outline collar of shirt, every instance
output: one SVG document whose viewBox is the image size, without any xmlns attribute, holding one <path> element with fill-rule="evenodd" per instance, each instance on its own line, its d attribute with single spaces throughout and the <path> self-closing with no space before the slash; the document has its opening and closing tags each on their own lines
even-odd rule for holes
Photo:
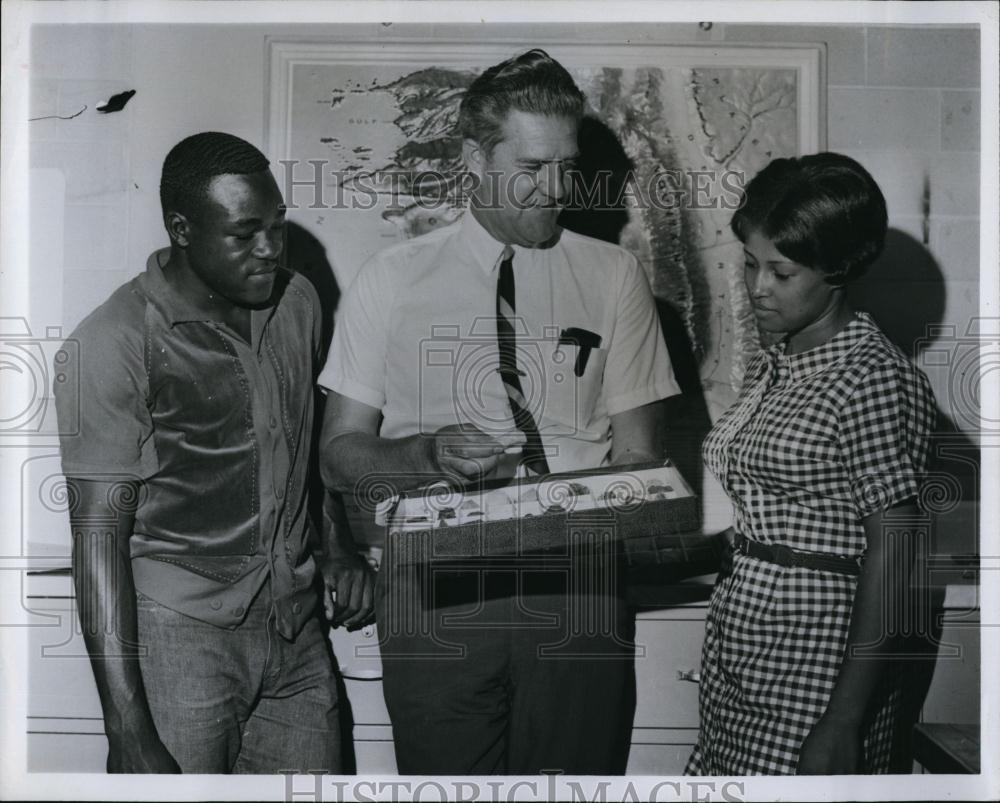
<svg viewBox="0 0 1000 803">
<path fill-rule="evenodd" d="M 794 381 L 819 373 L 842 360 L 862 342 L 878 330 L 870 316 L 863 312 L 856 312 L 853 320 L 832 338 L 826 342 L 810 350 L 790 355 L 784 353 L 787 341 L 786 337 L 766 350 L 772 369 L 777 368 L 783 373 L 787 372 L 789 380 Z"/>
<path fill-rule="evenodd" d="M 516 260 L 537 249 L 526 248 L 515 244 L 504 244 L 493 237 L 475 217 L 470 206 L 466 210 L 458 224 L 460 228 L 460 236 L 467 247 L 472 257 L 472 261 L 482 269 L 487 275 L 496 271 L 501 263 L 505 252 L 509 247 L 513 252 Z"/>
<path fill-rule="evenodd" d="M 160 310 L 171 328 L 178 324 L 199 322 L 220 325 L 224 322 L 197 308 L 168 282 L 163 271 L 163 267 L 169 258 L 170 248 L 164 248 L 153 252 L 147 260 L 147 281 L 150 292 L 150 302 Z M 259 348 L 265 328 L 277 305 L 272 305 L 266 308 L 251 310 L 251 328 L 252 346 L 256 352 Z"/>
</svg>

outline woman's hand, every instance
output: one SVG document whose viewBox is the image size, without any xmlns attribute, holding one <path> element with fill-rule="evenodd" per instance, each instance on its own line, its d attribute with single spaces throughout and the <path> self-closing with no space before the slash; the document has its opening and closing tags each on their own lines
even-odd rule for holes
<svg viewBox="0 0 1000 803">
<path fill-rule="evenodd" d="M 831 775 L 854 774 L 860 772 L 862 749 L 862 741 L 859 727 L 856 723 L 840 720 L 824 715 L 816 723 L 801 745 L 797 767 L 797 775 Z"/>
</svg>

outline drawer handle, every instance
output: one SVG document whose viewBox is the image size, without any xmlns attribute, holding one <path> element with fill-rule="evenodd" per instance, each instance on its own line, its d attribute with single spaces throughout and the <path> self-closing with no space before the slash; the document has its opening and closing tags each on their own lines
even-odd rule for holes
<svg viewBox="0 0 1000 803">
<path fill-rule="evenodd" d="M 691 669 L 687 670 L 677 670 L 677 680 L 691 682 L 696 684 L 700 682 L 700 671 L 695 669 Z"/>
<path fill-rule="evenodd" d="M 381 680 L 382 676 L 382 669 L 370 668 L 354 668 L 349 665 L 341 668 L 340 672 L 341 676 L 345 679 L 367 681 Z"/>
</svg>

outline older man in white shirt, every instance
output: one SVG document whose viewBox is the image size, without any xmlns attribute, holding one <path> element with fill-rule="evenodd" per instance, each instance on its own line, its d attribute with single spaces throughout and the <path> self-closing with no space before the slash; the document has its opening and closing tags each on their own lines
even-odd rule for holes
<svg viewBox="0 0 1000 803">
<path fill-rule="evenodd" d="M 660 458 L 660 400 L 678 392 L 646 277 L 632 254 L 616 246 L 562 230 L 556 222 L 568 193 L 567 174 L 575 165 L 584 98 L 565 69 L 539 49 L 491 67 L 469 87 L 460 109 L 464 160 L 476 182 L 470 208 L 459 222 L 377 254 L 364 266 L 343 301 L 327 365 L 318 380 L 329 392 L 320 459 L 327 487 L 348 493 L 363 479 L 378 474 L 401 491 L 443 476 L 460 481 L 627 464 Z M 406 774 L 535 774 L 547 769 L 573 774 L 621 774 L 625 768 L 635 701 L 631 620 L 623 599 L 615 547 L 604 547 L 566 567 L 546 572 L 534 564 L 517 569 L 433 574 L 431 588 L 416 588 L 406 574 L 384 565 L 376 594 L 387 704 L 392 718 L 398 769 Z M 347 571 L 342 595 L 359 602 L 372 592 Z M 585 592 L 583 577 L 604 578 Z"/>
</svg>

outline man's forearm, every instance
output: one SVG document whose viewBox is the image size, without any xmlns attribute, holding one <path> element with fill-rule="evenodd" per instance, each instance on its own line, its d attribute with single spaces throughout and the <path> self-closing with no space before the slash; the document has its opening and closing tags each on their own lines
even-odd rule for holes
<svg viewBox="0 0 1000 803">
<path fill-rule="evenodd" d="M 79 616 L 102 707 L 109 746 L 107 769 L 116 773 L 178 773 L 180 768 L 159 737 L 150 711 L 140 670 L 136 602 L 128 543 L 133 531 L 135 509 L 123 503 L 140 499 L 139 485 L 126 480 L 67 476 L 67 482 L 75 491 L 77 504 L 70 517 L 73 536 L 73 572 Z M 93 527 L 93 521 L 109 522 L 110 527 Z"/>
<path fill-rule="evenodd" d="M 665 428 L 665 404 L 661 400 L 615 415 L 611 417 L 612 447 L 609 461 L 611 465 L 618 466 L 659 461 L 664 458 L 663 435 Z"/>
<path fill-rule="evenodd" d="M 418 435 L 397 439 L 385 439 L 373 434 L 357 432 L 345 432 L 327 439 L 324 444 L 321 464 L 324 483 L 328 489 L 353 495 L 369 483 L 386 483 L 398 493 L 427 483 L 442 473 L 434 459 L 433 445 L 430 439 Z"/>
<path fill-rule="evenodd" d="M 113 744 L 156 734 L 145 693 L 138 661 L 139 650 L 136 617 L 135 594 L 129 559 L 118 546 L 83 528 L 74 538 L 73 569 L 80 620 L 102 706 L 107 736 Z"/>
<path fill-rule="evenodd" d="M 613 452 L 609 459 L 609 464 L 613 466 L 625 466 L 642 463 L 658 462 L 663 460 L 664 456 L 661 451 L 654 449 L 645 450 L 633 449 L 616 453 Z"/>
<path fill-rule="evenodd" d="M 328 490 L 324 493 L 323 506 L 323 519 L 321 532 L 322 554 L 327 558 L 336 559 L 358 556 L 358 547 L 353 538 L 347 518 L 342 493 Z"/>
</svg>

